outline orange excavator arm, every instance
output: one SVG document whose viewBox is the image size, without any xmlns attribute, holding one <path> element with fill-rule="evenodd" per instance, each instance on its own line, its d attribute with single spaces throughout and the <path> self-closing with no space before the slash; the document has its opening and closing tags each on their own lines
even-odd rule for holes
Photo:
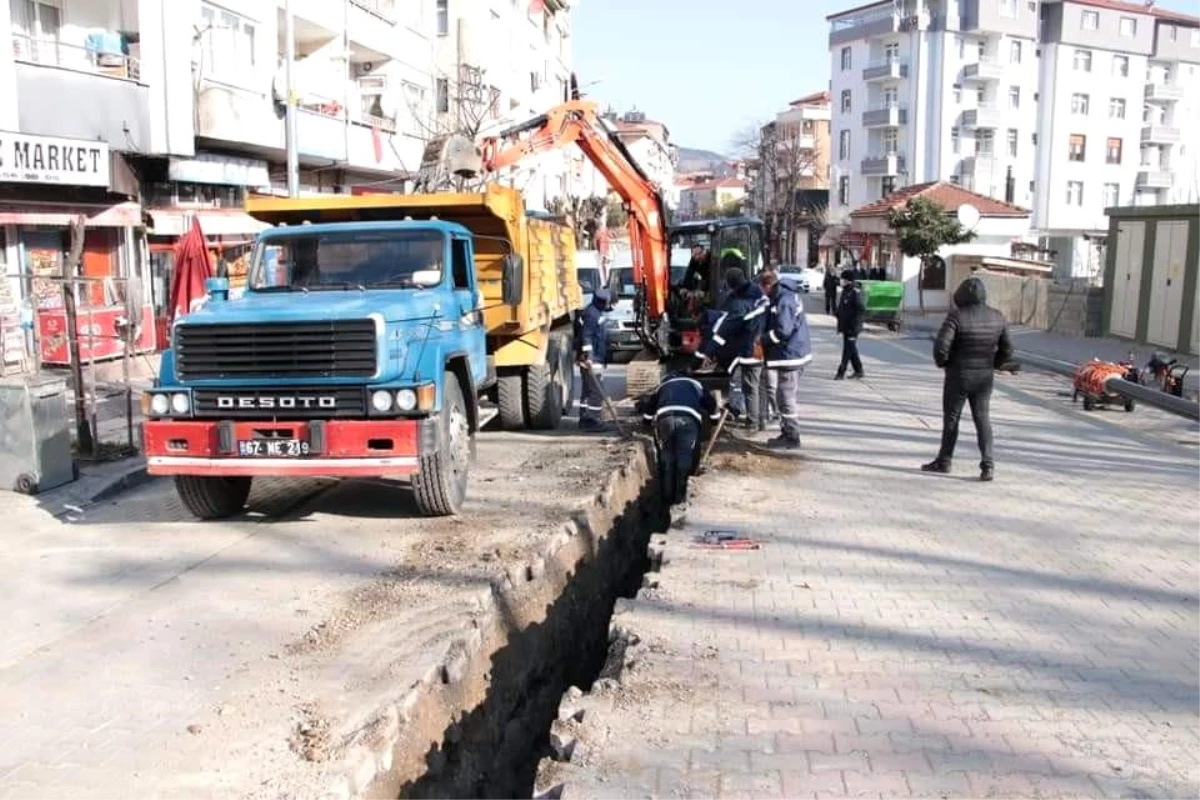
<svg viewBox="0 0 1200 800">
<path fill-rule="evenodd" d="M 635 281 L 644 287 L 645 311 L 648 320 L 658 322 L 666 311 L 669 282 L 669 247 L 664 205 L 659 187 L 645 174 L 620 141 L 603 123 L 593 102 L 576 99 L 564 103 L 527 122 L 504 131 L 482 143 L 483 169 L 489 173 L 513 166 L 526 157 L 576 144 L 624 202 L 627 212 Z"/>
</svg>

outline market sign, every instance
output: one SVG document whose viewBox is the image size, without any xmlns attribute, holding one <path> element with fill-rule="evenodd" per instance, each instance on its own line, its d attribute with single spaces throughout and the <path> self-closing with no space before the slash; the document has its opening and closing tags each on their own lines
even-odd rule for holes
<svg viewBox="0 0 1200 800">
<path fill-rule="evenodd" d="M 12 132 L 0 131 L 0 182 L 9 182 L 108 187 L 110 182 L 110 161 L 109 146 L 106 142 L 39 136 Z"/>
</svg>

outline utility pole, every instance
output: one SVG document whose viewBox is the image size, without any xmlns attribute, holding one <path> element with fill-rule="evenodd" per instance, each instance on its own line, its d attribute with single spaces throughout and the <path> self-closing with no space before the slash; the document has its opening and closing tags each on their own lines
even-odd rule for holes
<svg viewBox="0 0 1200 800">
<path fill-rule="evenodd" d="M 295 20 L 291 6 L 291 0 L 285 0 L 285 33 L 286 37 L 284 75 L 287 93 L 286 102 L 286 118 L 287 184 L 289 197 L 294 198 L 299 197 L 299 177 L 296 93 L 293 82 L 293 69 L 295 58 Z"/>
<path fill-rule="evenodd" d="M 75 419 L 78 449 L 80 453 L 92 457 L 97 456 L 92 428 L 89 423 L 86 402 L 86 389 L 84 383 L 78 329 L 76 299 L 77 278 L 80 273 L 79 267 L 84 247 L 86 219 L 82 216 L 72 218 L 70 229 L 70 243 L 68 255 L 62 266 L 63 294 L 69 360 L 74 392 Z"/>
</svg>

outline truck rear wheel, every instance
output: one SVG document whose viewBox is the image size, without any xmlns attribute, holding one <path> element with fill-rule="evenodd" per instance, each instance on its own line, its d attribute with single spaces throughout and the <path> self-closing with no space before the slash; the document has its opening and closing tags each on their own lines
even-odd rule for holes
<svg viewBox="0 0 1200 800">
<path fill-rule="evenodd" d="M 189 512 L 199 519 L 209 520 L 229 517 L 243 511 L 251 489 L 252 477 L 200 476 L 176 476 L 175 483 L 178 496 Z"/>
<path fill-rule="evenodd" d="M 436 453 L 420 457 L 417 475 L 413 475 L 412 484 L 418 509 L 425 516 L 447 516 L 459 514 L 466 497 L 471 453 L 471 432 L 465 400 L 456 376 L 448 371 L 445 376 L 445 386 L 443 407 L 438 419 L 438 439 Z"/>
<path fill-rule="evenodd" d="M 571 351 L 570 340 L 557 332 L 551 337 L 544 362 L 530 367 L 525 373 L 524 384 L 527 418 L 531 429 L 548 430 L 557 428 L 570 401 L 572 376 L 569 364 Z"/>
<path fill-rule="evenodd" d="M 525 410 L 523 377 L 520 372 L 497 375 L 497 402 L 501 427 L 506 430 L 522 430 L 527 428 Z"/>
</svg>

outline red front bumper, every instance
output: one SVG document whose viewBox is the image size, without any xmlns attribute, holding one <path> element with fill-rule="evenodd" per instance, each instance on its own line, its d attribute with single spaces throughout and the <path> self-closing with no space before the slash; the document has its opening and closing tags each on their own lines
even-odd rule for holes
<svg viewBox="0 0 1200 800">
<path fill-rule="evenodd" d="M 375 477 L 387 475 L 409 475 L 417 472 L 418 458 L 424 450 L 432 450 L 432 427 L 424 420 L 285 422 L 177 421 L 147 421 L 144 425 L 144 444 L 149 475 L 343 477 Z M 301 457 L 238 457 L 238 441 L 271 437 L 293 439 L 310 443 L 311 453 Z M 427 442 L 422 445 L 423 431 Z"/>
</svg>

